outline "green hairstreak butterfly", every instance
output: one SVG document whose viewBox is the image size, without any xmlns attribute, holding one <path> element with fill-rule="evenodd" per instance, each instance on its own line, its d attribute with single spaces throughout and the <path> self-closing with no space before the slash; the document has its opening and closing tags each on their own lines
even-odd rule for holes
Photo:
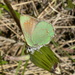
<svg viewBox="0 0 75 75">
<path fill-rule="evenodd" d="M 50 24 L 44 21 L 40 21 L 40 22 L 36 19 L 30 16 L 26 15 L 22 16 L 20 18 L 21 27 L 25 38 L 27 43 L 30 47 L 33 47 L 42 46 L 49 43 L 54 35 L 54 33 L 53 26 Z"/>
</svg>

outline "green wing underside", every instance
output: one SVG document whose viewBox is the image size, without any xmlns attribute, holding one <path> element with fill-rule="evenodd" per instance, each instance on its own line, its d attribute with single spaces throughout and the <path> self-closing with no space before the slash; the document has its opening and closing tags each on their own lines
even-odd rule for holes
<svg viewBox="0 0 75 75">
<path fill-rule="evenodd" d="M 50 42 L 52 37 L 54 36 L 54 31 L 52 25 L 46 22 L 43 21 L 39 22 L 37 25 L 36 24 L 34 29 L 32 35 L 28 34 L 28 31 L 27 33 L 24 27 L 24 23 L 29 20 L 30 20 L 30 17 L 25 16 L 21 16 L 20 19 L 22 30 L 27 43 L 29 46 L 34 47 L 42 45 L 44 45 Z M 25 17 L 26 17 L 26 18 L 25 19 Z"/>
<path fill-rule="evenodd" d="M 33 46 L 34 45 L 32 41 L 30 33 L 29 35 L 28 32 L 26 32 L 24 24 L 26 22 L 31 19 L 30 18 L 29 16 L 21 16 L 20 19 L 21 27 L 26 41 L 29 46 Z"/>
<path fill-rule="evenodd" d="M 25 38 L 27 43 L 29 46 L 34 47 L 34 44 L 32 40 L 30 35 L 28 33 L 24 33 Z"/>
<path fill-rule="evenodd" d="M 47 44 L 48 43 L 49 43 L 54 35 L 54 31 L 52 25 L 47 23 L 48 22 L 41 21 L 43 22 L 39 22 L 34 29 L 33 33 L 31 34 L 33 35 L 29 35 L 23 28 L 24 31 L 23 31 L 26 41 L 29 46 L 34 47 Z"/>
<path fill-rule="evenodd" d="M 33 33 L 32 34 L 32 40 L 34 45 L 42 45 L 46 44 L 50 42 L 52 37 L 54 36 L 54 31 L 52 25 L 46 22 L 42 21 L 38 23 L 35 28 Z"/>
</svg>

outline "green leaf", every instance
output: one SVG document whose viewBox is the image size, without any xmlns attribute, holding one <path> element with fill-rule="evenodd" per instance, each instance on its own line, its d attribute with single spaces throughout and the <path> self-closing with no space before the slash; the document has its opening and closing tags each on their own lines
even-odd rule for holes
<svg viewBox="0 0 75 75">
<path fill-rule="evenodd" d="M 9 12 L 10 12 L 10 11 L 6 5 L 0 4 L 0 8 L 3 8 Z M 20 18 L 20 13 L 19 13 L 15 11 L 16 16 L 19 18 Z"/>
<path fill-rule="evenodd" d="M 0 35 L 2 35 L 2 31 L 0 31 Z"/>
<path fill-rule="evenodd" d="M 67 2 L 67 6 L 65 8 L 64 3 L 63 1 L 63 7 L 68 10 L 72 10 L 75 6 L 75 4 L 72 3 L 72 0 L 66 0 Z"/>
<path fill-rule="evenodd" d="M 0 65 L 3 65 L 9 63 L 7 61 L 1 60 L 0 61 Z"/>
<path fill-rule="evenodd" d="M 2 60 L 1 51 L 0 53 L 0 65 L 6 64 L 8 62 L 4 60 Z"/>
<path fill-rule="evenodd" d="M 67 4 L 68 4 L 66 8 L 66 9 L 70 10 L 74 8 L 75 5 L 72 3 L 72 0 L 67 0 Z"/>
<path fill-rule="evenodd" d="M 48 46 L 44 46 L 38 51 L 37 49 L 32 55 L 30 52 L 30 59 L 33 63 L 39 67 L 44 69 L 48 71 L 50 71 L 54 65 L 58 63 L 59 61 L 59 60 Z"/>
<path fill-rule="evenodd" d="M 2 10 L 0 8 L 0 19 L 2 15 Z"/>
<path fill-rule="evenodd" d="M 5 10 L 9 11 L 8 7 L 6 5 L 0 4 L 0 8 L 4 8 Z"/>
</svg>

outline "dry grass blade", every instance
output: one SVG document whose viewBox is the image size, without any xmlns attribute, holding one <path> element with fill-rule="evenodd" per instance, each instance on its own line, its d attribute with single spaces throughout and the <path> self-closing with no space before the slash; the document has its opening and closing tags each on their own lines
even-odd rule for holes
<svg viewBox="0 0 75 75">
<path fill-rule="evenodd" d="M 9 0 L 11 5 L 15 11 L 21 13 L 19 14 L 26 15 L 24 14 L 30 15 L 37 18 L 40 22 L 42 20 L 47 21 L 47 22 L 52 24 L 54 28 L 55 34 L 54 38 L 53 38 L 54 40 L 57 44 L 58 45 L 57 48 L 52 44 L 54 43 L 49 43 L 49 44 L 51 48 L 55 54 L 62 62 L 59 63 L 59 67 L 61 74 L 59 75 L 74 75 L 75 73 L 75 62 L 73 60 L 75 60 L 75 9 L 70 10 L 66 10 L 63 6 L 63 2 L 60 0 Z M 2 67 L 1 66 L 0 64 L 0 73 L 2 73 L 2 68 L 3 66 L 3 73 L 6 75 L 14 75 L 16 71 L 16 67 L 18 66 L 18 61 L 16 61 L 17 58 L 13 61 L 14 60 L 9 60 L 5 59 L 6 54 L 7 55 L 12 56 L 9 58 L 13 57 L 18 57 L 22 55 L 21 54 L 25 40 L 23 39 L 21 35 L 23 35 L 21 30 L 20 29 L 17 25 L 16 23 L 8 12 L 8 11 L 3 8 L 1 8 L 2 14 L 1 12 L 2 16 L 0 18 L 0 51 L 1 55 L 0 57 L 2 57 L 2 62 L 3 60 L 9 62 L 5 64 L 2 64 Z M 50 75 L 50 72 L 48 72 L 40 68 L 36 67 L 33 63 L 29 61 L 28 64 L 27 68 L 26 69 L 25 75 Z M 22 65 L 19 66 L 21 66 L 19 71 L 18 75 L 21 75 L 24 68 L 25 61 L 23 61 Z M 56 75 L 58 71 L 56 69 L 56 73 L 51 73 L 53 74 L 51 75 Z M 64 5 L 67 5 L 66 0 L 64 0 Z M 5 5 L 3 1 L 0 2 L 0 3 L 4 5 Z M 75 1 L 73 0 L 72 1 L 72 3 L 75 3 Z M 63 51 L 63 50 L 67 52 L 65 54 Z M 68 58 L 71 57 L 72 59 L 72 60 L 70 59 Z M 68 52 L 68 56 L 67 54 Z M 54 70 L 52 71 L 54 72 Z"/>
</svg>

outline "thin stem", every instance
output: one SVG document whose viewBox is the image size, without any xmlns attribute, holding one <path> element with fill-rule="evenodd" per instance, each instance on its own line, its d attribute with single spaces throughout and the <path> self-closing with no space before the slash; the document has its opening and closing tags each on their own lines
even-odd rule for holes
<svg viewBox="0 0 75 75">
<path fill-rule="evenodd" d="M 21 63 L 22 65 L 22 60 L 21 62 L 20 60 L 18 66 L 16 70 L 16 74 L 14 75 L 18 75 L 18 72 L 20 68 Z M 25 48 L 25 44 L 24 46 L 24 50 L 23 48 L 21 56 L 22 55 L 24 55 Z"/>
<path fill-rule="evenodd" d="M 4 0 L 4 1 L 8 8 L 10 12 L 10 13 L 19 27 L 21 30 L 19 18 L 17 16 L 14 10 L 10 4 L 11 3 L 7 0 Z"/>
<path fill-rule="evenodd" d="M 25 62 L 24 67 L 22 74 L 23 75 L 24 75 L 25 71 L 26 68 L 29 60 L 26 60 L 26 64 Z"/>
</svg>

